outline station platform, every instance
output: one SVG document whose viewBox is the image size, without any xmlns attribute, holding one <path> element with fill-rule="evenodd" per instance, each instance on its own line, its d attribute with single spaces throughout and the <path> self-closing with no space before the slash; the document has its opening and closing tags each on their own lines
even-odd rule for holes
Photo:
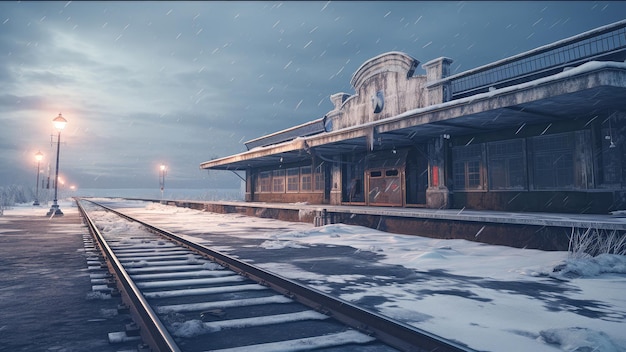
<svg viewBox="0 0 626 352">
<path fill-rule="evenodd" d="M 531 248 L 547 250 L 568 250 L 570 235 L 594 231 L 605 235 L 613 232 L 626 233 L 626 215 L 578 214 L 523 212 L 512 212 L 454 209 L 435 209 L 332 205 L 319 205 L 295 203 L 274 203 L 231 201 L 160 200 L 152 199 L 140 199 L 167 204 L 220 213 L 239 213 L 252 216 L 269 217 L 287 221 L 311 222 L 317 225 L 340 223 L 359 225 L 395 233 L 419 235 L 436 238 L 459 238 L 491 244 L 506 245 L 521 248 Z"/>
<path fill-rule="evenodd" d="M 587 214 L 546 213 L 532 212 L 507 212 L 482 210 L 446 209 L 407 208 L 389 207 L 351 206 L 297 204 L 239 202 L 214 202 L 202 202 L 200 203 L 234 206 L 241 206 L 254 208 L 287 209 L 315 212 L 325 211 L 330 213 L 354 214 L 430 219 L 477 222 L 547 226 L 603 229 L 604 230 L 626 230 L 626 213 L 622 216 L 611 215 Z"/>
<path fill-rule="evenodd" d="M 117 314 L 118 299 L 93 294 L 85 247 L 85 238 L 90 237 L 88 229 L 82 222 L 77 209 L 69 202 L 60 204 L 64 216 L 46 217 L 47 207 L 18 207 L 6 210 L 0 219 L 0 351 L 92 351 L 115 352 L 121 347 L 109 344 L 108 335 L 109 331 L 123 330 L 125 318 Z"/>
</svg>

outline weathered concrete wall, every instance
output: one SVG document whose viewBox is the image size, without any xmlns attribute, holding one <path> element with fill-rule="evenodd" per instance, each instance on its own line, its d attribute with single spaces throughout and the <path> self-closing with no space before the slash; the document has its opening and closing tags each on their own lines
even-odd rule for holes
<svg viewBox="0 0 626 352">
<path fill-rule="evenodd" d="M 453 61 L 452 59 L 444 57 L 439 58 L 428 62 L 423 65 L 427 72 L 427 93 L 425 101 L 426 105 L 432 105 L 444 103 L 450 99 L 448 92 L 448 82 L 441 82 L 442 78 L 449 76 L 450 72 L 450 65 Z"/>
<path fill-rule="evenodd" d="M 571 228 L 528 225 L 489 223 L 439 219 L 427 219 L 387 216 L 327 212 L 328 223 L 340 223 L 363 226 L 393 233 L 424 236 L 429 238 L 452 239 L 460 239 L 496 245 L 504 245 L 514 247 L 547 250 L 567 250 Z M 196 202 L 168 201 L 166 204 L 218 213 L 234 213 L 263 218 L 271 218 L 285 221 L 315 223 L 316 212 L 293 209 L 271 208 L 259 206 L 236 206 L 224 204 Z"/>
<path fill-rule="evenodd" d="M 429 219 L 407 218 L 367 215 L 349 215 L 338 219 L 341 223 L 364 226 L 393 233 L 424 236 L 429 238 L 448 239 L 461 239 L 495 245 L 505 245 L 509 247 L 549 250 L 567 250 L 569 243 L 568 236 L 572 230 L 560 227 L 546 227 L 531 225 L 523 225 L 488 223 Z"/>
<path fill-rule="evenodd" d="M 346 99 L 346 93 L 339 93 L 330 97 L 335 105 L 335 109 L 326 116 L 334 117 L 333 124 L 333 130 L 346 128 L 394 116 L 409 110 L 425 106 L 425 90 L 426 76 L 420 76 L 412 77 L 413 73 L 419 62 L 403 53 L 394 52 L 381 55 L 366 62 L 357 70 L 351 82 L 355 90 L 355 94 Z M 380 111 L 375 110 L 378 102 Z"/>
<path fill-rule="evenodd" d="M 286 221 L 297 222 L 314 223 L 315 212 L 311 212 L 299 210 L 258 207 L 235 206 L 222 204 L 208 203 L 196 203 L 197 207 L 193 207 L 196 209 L 217 213 L 226 214 L 233 213 L 262 218 L 271 218 Z M 189 207 L 187 203 L 183 203 L 175 202 L 173 205 L 184 207 Z"/>
<path fill-rule="evenodd" d="M 535 211 L 539 209 L 544 212 L 584 214 L 607 214 L 611 211 L 622 209 L 626 204 L 619 199 L 626 196 L 626 192 L 615 191 L 597 192 L 571 191 L 552 191 L 548 192 L 542 191 L 521 191 L 477 192 L 457 192 L 453 193 L 453 208 L 462 208 L 480 210 L 528 211 Z"/>
<path fill-rule="evenodd" d="M 308 202 L 312 204 L 324 204 L 324 197 L 323 193 L 257 193 L 252 201 L 261 202 L 295 203 L 304 202 Z"/>
</svg>

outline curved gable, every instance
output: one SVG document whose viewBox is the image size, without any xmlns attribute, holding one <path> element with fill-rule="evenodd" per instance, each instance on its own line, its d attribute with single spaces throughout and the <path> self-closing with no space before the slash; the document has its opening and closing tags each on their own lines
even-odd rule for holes
<svg viewBox="0 0 626 352">
<path fill-rule="evenodd" d="M 333 130 L 355 126 L 400 114 L 406 111 L 421 107 L 424 105 L 423 93 L 426 76 L 414 76 L 415 70 L 419 64 L 418 60 L 402 52 L 388 52 L 375 57 L 362 64 L 353 75 L 350 83 L 355 90 L 355 95 L 349 96 L 345 93 L 339 93 L 330 97 L 336 108 L 326 115 L 332 120 Z"/>
<path fill-rule="evenodd" d="M 367 61 L 359 67 L 353 76 L 350 83 L 358 93 L 360 87 L 369 79 L 381 73 L 391 72 L 404 73 L 407 78 L 412 76 L 419 63 L 419 61 L 404 53 L 400 52 L 388 52 L 375 57 Z"/>
</svg>

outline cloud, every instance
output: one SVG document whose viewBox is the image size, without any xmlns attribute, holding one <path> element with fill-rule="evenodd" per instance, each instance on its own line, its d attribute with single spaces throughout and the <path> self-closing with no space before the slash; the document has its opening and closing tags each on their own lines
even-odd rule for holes
<svg viewBox="0 0 626 352">
<path fill-rule="evenodd" d="M 78 183 L 98 187 L 136 187 L 154 178 L 153 166 L 163 161 L 172 166 L 172 182 L 181 186 L 208 187 L 206 174 L 199 171 L 200 162 L 246 150 L 242 142 L 321 117 L 333 108 L 328 97 L 337 92 L 353 93 L 349 78 L 363 62 L 382 53 L 395 50 L 403 51 L 424 63 L 441 55 L 454 59 L 453 70 L 462 71 L 622 19 L 626 4 L 617 2 L 404 2 L 398 1 L 336 2 L 168 2 L 69 2 L 0 2 L 0 87 L 0 116 L 2 145 L 0 169 L 13 169 L 26 180 L 32 173 L 31 155 L 40 149 L 51 155 L 50 136 L 56 136 L 50 121 L 60 112 L 69 120 L 62 137 L 61 169 Z M 224 172 L 218 184 L 239 187 L 239 179 Z M 0 185 L 13 182 L 17 177 L 0 175 Z"/>
<path fill-rule="evenodd" d="M 14 111 L 27 110 L 35 110 L 41 107 L 46 105 L 46 98 L 41 96 L 17 96 L 10 94 L 4 94 L 0 96 L 0 111 L 5 113 L 9 113 Z M 0 117 L 3 120 L 7 120 L 8 116 L 4 114 L 4 118 Z"/>
</svg>

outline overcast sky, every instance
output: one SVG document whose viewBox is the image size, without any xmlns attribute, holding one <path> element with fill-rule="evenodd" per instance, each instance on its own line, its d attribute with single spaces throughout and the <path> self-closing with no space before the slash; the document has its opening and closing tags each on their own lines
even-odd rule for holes
<svg viewBox="0 0 626 352">
<path fill-rule="evenodd" d="M 53 175 L 57 144 L 51 147 L 52 121 L 60 112 L 69 121 L 61 136 L 60 173 L 67 183 L 80 188 L 158 188 L 158 164 L 168 165 L 167 186 L 174 188 L 238 187 L 239 179 L 230 172 L 199 170 L 200 162 L 245 151 L 245 141 L 318 118 L 333 108 L 328 96 L 338 92 L 355 93 L 349 83 L 352 75 L 364 61 L 388 51 L 403 51 L 423 63 L 441 56 L 453 58 L 453 73 L 460 72 L 623 19 L 626 14 L 626 2 L 539 2 L 472 2 L 390 2 L 386 1 L 304 2 L 185 2 L 151 1 L 131 2 L 15 2 L 1 1 L 0 12 L 0 186 L 19 184 L 34 187 L 36 174 L 35 154 L 39 149 L 45 156 L 41 165 L 45 176 L 50 162 Z M 425 73 L 420 65 L 415 74 Z"/>
</svg>

